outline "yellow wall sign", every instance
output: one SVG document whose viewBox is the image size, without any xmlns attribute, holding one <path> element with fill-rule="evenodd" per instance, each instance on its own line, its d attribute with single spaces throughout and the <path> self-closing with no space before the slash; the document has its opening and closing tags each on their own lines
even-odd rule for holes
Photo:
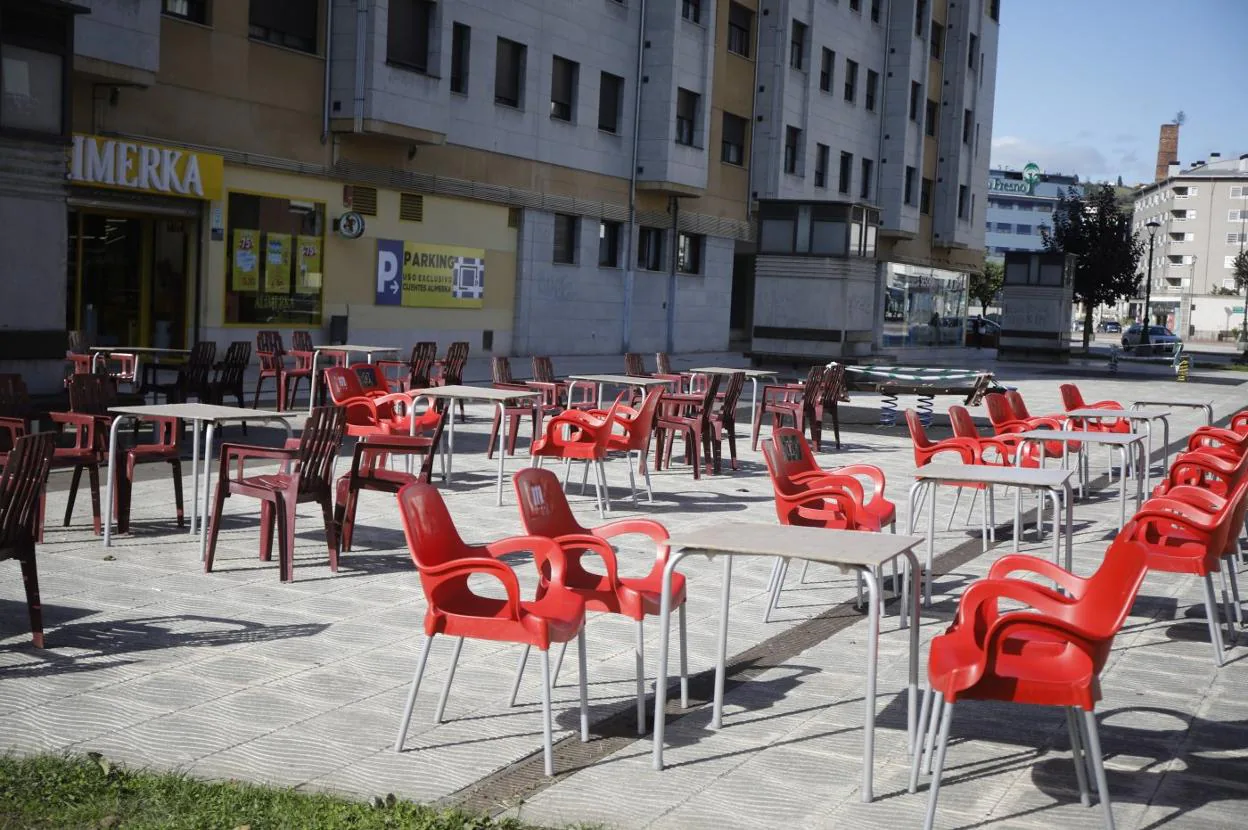
<svg viewBox="0 0 1248 830">
<path fill-rule="evenodd" d="M 377 239 L 376 305 L 451 308 L 480 308 L 484 306 L 485 250 L 390 240 Z"/>
<path fill-rule="evenodd" d="M 224 161 L 222 156 L 183 149 L 91 135 L 74 134 L 69 157 L 69 179 L 76 184 L 143 192 L 170 196 L 212 200 L 221 199 Z"/>
</svg>

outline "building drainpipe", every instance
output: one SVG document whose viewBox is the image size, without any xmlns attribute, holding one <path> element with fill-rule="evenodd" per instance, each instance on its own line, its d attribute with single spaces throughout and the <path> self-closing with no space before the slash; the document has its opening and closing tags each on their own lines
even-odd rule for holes
<svg viewBox="0 0 1248 830">
<path fill-rule="evenodd" d="M 357 0 L 356 7 L 356 44 L 353 113 L 353 132 L 358 133 L 363 132 L 365 93 L 365 84 L 364 73 L 366 61 L 367 29 L 368 0 Z"/>
<path fill-rule="evenodd" d="M 202 232 L 197 237 L 196 256 L 195 289 L 193 307 L 193 342 L 198 342 L 201 337 L 202 300 L 204 277 L 204 250 L 206 246 L 202 231 L 205 218 L 211 212 L 207 203 L 201 202 L 200 206 L 198 226 Z"/>
<path fill-rule="evenodd" d="M 890 57 L 894 52 L 888 47 L 891 36 L 892 3 L 888 3 L 886 8 L 885 21 L 885 59 L 880 103 L 881 123 L 878 142 L 877 159 L 881 160 L 877 166 L 874 184 L 877 204 L 880 199 L 880 181 L 882 177 L 884 158 L 884 135 L 883 122 L 887 115 L 888 82 L 890 77 Z M 878 260 L 880 248 L 877 228 L 876 253 L 875 320 L 872 321 L 872 351 L 883 346 L 883 314 L 887 293 L 888 266 L 886 262 Z M 903 141 L 901 162 L 904 188 L 905 154 L 905 142 Z M 842 353 L 845 354 L 846 344 L 842 335 Z M 909 67 L 907 63 L 907 79 L 909 76 Z M 922 130 L 918 138 L 922 141 Z"/>
<path fill-rule="evenodd" d="M 679 197 L 675 195 L 669 195 L 669 211 L 672 215 L 672 248 L 669 266 L 667 301 L 667 326 L 666 349 L 669 354 L 675 353 L 674 333 L 675 317 L 676 283 L 679 252 Z"/>
<path fill-rule="evenodd" d="M 755 15 L 755 24 L 753 54 L 755 66 L 753 72 L 753 84 L 751 96 L 751 110 L 749 140 L 750 157 L 747 166 L 747 187 L 746 194 L 747 222 L 752 216 L 754 169 L 754 132 L 757 124 L 759 73 L 759 53 L 761 42 L 761 3 L 759 13 Z"/>
<path fill-rule="evenodd" d="M 636 259 L 634 253 L 635 243 L 636 203 L 643 66 L 645 43 L 646 0 L 640 0 L 639 13 L 633 129 L 629 181 L 627 233 L 623 254 L 625 261 L 623 293 L 622 352 L 631 352 L 631 332 Z"/>
<path fill-rule="evenodd" d="M 327 143 L 330 131 L 331 81 L 332 39 L 333 10 L 334 0 L 326 0 L 325 31 L 325 63 L 323 87 L 323 112 L 321 141 L 322 145 Z"/>
</svg>

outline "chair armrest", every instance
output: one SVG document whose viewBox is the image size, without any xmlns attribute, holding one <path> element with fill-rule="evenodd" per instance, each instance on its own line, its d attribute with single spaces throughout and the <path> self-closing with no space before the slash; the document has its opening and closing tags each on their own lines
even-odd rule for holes
<svg viewBox="0 0 1248 830">
<path fill-rule="evenodd" d="M 74 427 L 75 437 L 75 448 L 80 449 L 96 448 L 96 429 L 100 419 L 99 416 L 74 412 L 50 412 L 47 417 L 59 427 L 67 425 Z"/>
<path fill-rule="evenodd" d="M 977 464 L 982 462 L 979 445 L 974 439 L 955 437 L 937 441 L 932 455 L 946 451 L 956 451 L 962 456 L 964 463 Z"/>
<path fill-rule="evenodd" d="M 884 473 L 880 468 L 873 465 L 861 464 L 855 464 L 835 469 L 833 472 L 838 475 L 844 475 L 865 478 L 870 481 L 873 487 L 871 498 L 878 496 L 883 496 L 886 484 L 886 478 Z"/>
<path fill-rule="evenodd" d="M 1073 599 L 1077 599 L 1083 594 L 1087 581 L 1063 569 L 1047 559 L 1023 554 L 1007 554 L 994 562 L 988 571 L 988 579 L 1009 579 L 1013 573 L 1022 571 L 1036 574 L 1054 582 L 1067 591 Z"/>
<path fill-rule="evenodd" d="M 546 563 L 550 564 L 552 582 L 561 585 L 566 584 L 567 566 L 566 557 L 558 544 L 549 538 L 533 535 L 507 537 L 484 545 L 484 550 L 491 556 L 497 558 L 511 553 L 528 552 L 533 554 L 536 563 L 539 567 Z"/>
<path fill-rule="evenodd" d="M 1164 494 L 1165 498 L 1185 502 L 1204 512 L 1211 514 L 1219 514 L 1227 508 L 1227 498 L 1214 493 L 1205 488 L 1189 485 L 1177 485 L 1167 489 Z"/>
<path fill-rule="evenodd" d="M 474 574 L 483 574 L 493 576 L 503 585 L 507 596 L 507 606 L 511 621 L 519 621 L 521 614 L 521 600 L 519 581 L 512 568 L 505 563 L 486 556 L 461 558 L 437 565 L 420 567 L 421 574 L 427 580 L 426 593 L 430 595 L 439 584 Z"/>
<path fill-rule="evenodd" d="M 250 458 L 259 458 L 286 461 L 294 460 L 298 455 L 297 448 L 278 448 L 232 443 L 225 443 L 220 446 L 220 460 L 224 465 L 230 459 L 244 460 Z"/>
<path fill-rule="evenodd" d="M 553 538 L 562 551 L 570 549 L 591 551 L 600 557 L 603 561 L 608 583 L 612 590 L 618 587 L 618 559 L 614 548 L 602 538 L 592 534 L 567 534 Z"/>
</svg>

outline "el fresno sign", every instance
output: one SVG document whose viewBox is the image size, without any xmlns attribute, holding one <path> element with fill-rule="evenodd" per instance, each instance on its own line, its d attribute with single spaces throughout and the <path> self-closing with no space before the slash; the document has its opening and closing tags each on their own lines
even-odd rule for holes
<svg viewBox="0 0 1248 830">
<path fill-rule="evenodd" d="M 72 183 L 179 197 L 213 200 L 221 198 L 223 171 L 223 158 L 217 155 L 93 135 L 74 134 L 69 160 L 69 177 Z"/>
</svg>

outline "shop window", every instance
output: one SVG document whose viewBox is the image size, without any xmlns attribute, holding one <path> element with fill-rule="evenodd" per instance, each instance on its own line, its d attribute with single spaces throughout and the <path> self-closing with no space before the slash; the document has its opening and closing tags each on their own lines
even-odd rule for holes
<svg viewBox="0 0 1248 830">
<path fill-rule="evenodd" d="M 315 326 L 320 324 L 323 277 L 324 241 L 324 204 L 241 193 L 229 193 L 228 198 L 228 253 L 225 278 L 225 322 L 258 325 L 282 324 Z"/>
<path fill-rule="evenodd" d="M 317 53 L 317 40 L 318 0 L 251 0 L 249 16 L 249 37 L 304 52 Z"/>
</svg>

